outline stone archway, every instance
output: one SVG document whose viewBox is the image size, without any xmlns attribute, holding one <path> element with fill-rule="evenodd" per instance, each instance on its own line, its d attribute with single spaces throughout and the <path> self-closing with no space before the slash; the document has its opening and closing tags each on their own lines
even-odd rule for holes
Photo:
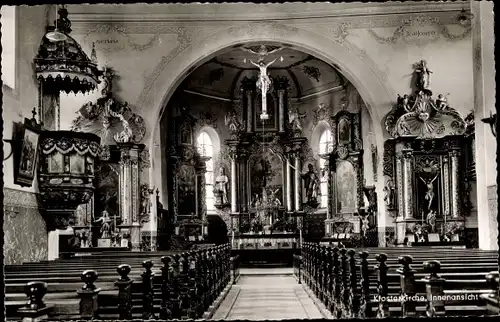
<svg viewBox="0 0 500 322">
<path fill-rule="evenodd" d="M 292 26 L 270 22 L 268 23 L 247 23 L 220 29 L 210 36 L 193 42 L 171 60 L 159 74 L 153 85 L 147 91 L 138 112 L 148 116 L 147 122 L 151 129 L 149 146 L 153 164 L 150 170 L 150 184 L 160 188 L 165 193 L 166 189 L 162 189 L 161 176 L 157 175 L 161 167 L 162 153 L 161 149 L 157 149 L 158 145 L 161 115 L 170 98 L 185 77 L 197 66 L 201 65 L 217 54 L 237 44 L 262 41 L 284 43 L 293 46 L 297 49 L 310 54 L 335 66 L 356 88 L 364 101 L 373 122 L 373 132 L 375 136 L 378 151 L 383 151 L 383 141 L 384 137 L 382 127 L 383 116 L 381 112 L 389 110 L 396 94 L 392 88 L 377 74 L 375 66 L 369 62 L 365 53 L 360 55 L 353 51 L 351 45 L 343 38 L 336 38 Z M 384 180 L 378 180 L 376 187 L 378 195 L 378 204 L 383 205 L 383 192 Z M 379 207 L 379 223 L 385 227 L 385 207 Z M 378 172 L 382 174 L 383 158 L 379 155 Z"/>
</svg>

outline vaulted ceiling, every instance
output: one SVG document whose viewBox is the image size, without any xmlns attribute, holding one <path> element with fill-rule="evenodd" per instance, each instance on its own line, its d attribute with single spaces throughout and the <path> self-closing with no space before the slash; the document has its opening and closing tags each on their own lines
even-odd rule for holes
<svg viewBox="0 0 500 322">
<path fill-rule="evenodd" d="M 207 95 L 226 100 L 240 99 L 241 80 L 245 77 L 258 77 L 259 69 L 251 63 L 257 63 L 260 56 L 266 64 L 274 60 L 273 64 L 268 67 L 268 71 L 271 77 L 287 77 L 290 84 L 289 91 L 293 99 L 299 99 L 327 91 L 339 89 L 348 83 L 346 79 L 331 65 L 306 53 L 300 51 L 292 47 L 279 44 L 263 43 L 247 44 L 236 46 L 212 59 L 196 69 L 188 76 L 179 89 L 189 93 Z M 261 53 L 264 45 L 265 56 Z"/>
</svg>

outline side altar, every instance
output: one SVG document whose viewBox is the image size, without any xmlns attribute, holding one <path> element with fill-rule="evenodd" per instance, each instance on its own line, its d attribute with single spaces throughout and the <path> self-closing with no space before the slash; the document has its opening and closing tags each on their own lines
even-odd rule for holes
<svg viewBox="0 0 500 322">
<path fill-rule="evenodd" d="M 397 244 L 426 245 L 465 245 L 465 229 L 466 217 L 470 214 L 471 204 L 469 197 L 471 181 L 475 181 L 474 174 L 474 164 L 470 155 L 473 150 L 474 116 L 463 118 L 461 114 L 447 103 L 447 95 L 440 94 L 434 97 L 430 87 L 431 73 L 424 61 L 420 61 L 415 71 L 416 89 L 413 94 L 400 96 L 392 111 L 386 116 L 385 127 L 392 138 L 385 142 L 384 173 L 389 178 L 386 190 L 386 207 L 394 219 Z"/>
</svg>

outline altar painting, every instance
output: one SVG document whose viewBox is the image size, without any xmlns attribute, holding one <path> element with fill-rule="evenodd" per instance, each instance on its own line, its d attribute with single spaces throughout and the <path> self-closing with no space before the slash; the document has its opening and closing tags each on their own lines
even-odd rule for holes
<svg viewBox="0 0 500 322">
<path fill-rule="evenodd" d="M 196 173 L 194 167 L 190 165 L 184 164 L 180 166 L 177 176 L 178 182 L 178 215 L 194 215 L 196 212 L 196 200 L 195 196 L 196 182 Z"/>
<path fill-rule="evenodd" d="M 336 175 L 337 199 L 337 212 L 342 213 L 356 213 L 357 211 L 356 203 L 357 197 L 357 183 L 355 170 L 353 166 L 350 162 L 346 161 L 341 161 L 337 164 Z"/>
<path fill-rule="evenodd" d="M 270 149 L 265 149 L 267 150 L 252 156 L 249 160 L 251 201 L 254 203 L 259 200 L 266 198 L 271 201 L 283 205 L 283 193 L 282 189 L 283 185 L 283 161 L 280 156 L 272 152 Z M 266 195 L 263 194 L 265 188 Z"/>
<path fill-rule="evenodd" d="M 94 204 L 96 217 L 99 217 L 105 210 L 109 215 L 110 217 L 119 216 L 118 194 L 119 184 L 119 179 L 118 164 L 104 162 L 99 164 L 98 168 L 95 172 L 97 176 L 96 180 L 97 184 L 95 192 L 95 197 L 96 201 Z"/>
</svg>

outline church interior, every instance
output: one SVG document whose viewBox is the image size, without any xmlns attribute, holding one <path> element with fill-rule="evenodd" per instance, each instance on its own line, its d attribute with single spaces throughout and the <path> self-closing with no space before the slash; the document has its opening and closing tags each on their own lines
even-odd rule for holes
<svg viewBox="0 0 500 322">
<path fill-rule="evenodd" d="M 497 193 L 496 130 L 493 6 L 491 2 L 450 2 L 362 3 L 49 5 L 2 7 L 3 215 L 6 314 L 8 320 L 38 321 L 46 319 L 236 319 L 433 317 L 449 315 L 495 315 L 500 312 L 499 253 L 499 224 Z M 285 314 L 283 308 L 298 307 Z"/>
</svg>

